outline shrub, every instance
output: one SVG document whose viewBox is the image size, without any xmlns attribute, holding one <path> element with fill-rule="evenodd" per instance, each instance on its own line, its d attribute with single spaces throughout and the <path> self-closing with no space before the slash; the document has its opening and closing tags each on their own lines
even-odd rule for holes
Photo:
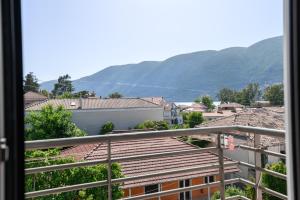
<svg viewBox="0 0 300 200">
<path fill-rule="evenodd" d="M 25 118 L 25 126 L 26 124 L 25 133 L 25 140 L 35 140 L 46 139 L 61 138 L 70 137 L 83 136 L 87 134 L 78 128 L 71 120 L 72 116 L 72 112 L 68 111 L 61 106 L 55 108 L 51 105 L 47 105 L 40 110 L 42 111 L 34 111 L 29 113 Z"/>
<path fill-rule="evenodd" d="M 236 196 L 236 195 L 245 196 L 245 192 L 239 188 L 235 186 L 228 186 L 227 188 L 226 186 L 225 193 L 225 197 Z M 216 200 L 221 198 L 220 195 L 220 191 L 218 191 L 214 193 L 212 197 L 212 200 Z"/>
<path fill-rule="evenodd" d="M 101 128 L 100 134 L 105 134 L 113 131 L 114 128 L 114 124 L 111 122 L 109 121 L 105 123 Z"/>
</svg>

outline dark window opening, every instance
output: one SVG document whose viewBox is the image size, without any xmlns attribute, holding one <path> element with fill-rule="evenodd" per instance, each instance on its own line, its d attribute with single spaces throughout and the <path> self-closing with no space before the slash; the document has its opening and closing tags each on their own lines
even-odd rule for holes
<svg viewBox="0 0 300 200">
<path fill-rule="evenodd" d="M 147 194 L 159 192 L 159 188 L 158 184 L 153 184 L 155 185 L 151 185 L 145 186 L 145 194 Z"/>
</svg>

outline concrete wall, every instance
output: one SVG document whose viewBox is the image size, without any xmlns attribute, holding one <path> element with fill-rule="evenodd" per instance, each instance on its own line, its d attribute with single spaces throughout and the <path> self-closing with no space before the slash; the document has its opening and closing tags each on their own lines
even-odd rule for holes
<svg viewBox="0 0 300 200">
<path fill-rule="evenodd" d="M 96 110 L 74 110 L 72 119 L 75 124 L 81 129 L 85 131 L 90 135 L 95 135 L 99 134 L 102 125 L 109 121 L 113 122 L 115 126 L 115 129 L 123 129 L 134 128 L 138 124 L 147 120 L 156 120 L 158 121 L 163 120 L 163 108 L 133 108 L 129 109 L 118 109 Z"/>
</svg>

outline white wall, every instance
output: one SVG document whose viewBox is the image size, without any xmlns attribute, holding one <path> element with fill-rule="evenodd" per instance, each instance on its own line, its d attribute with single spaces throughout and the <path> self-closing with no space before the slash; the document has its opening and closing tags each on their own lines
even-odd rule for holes
<svg viewBox="0 0 300 200">
<path fill-rule="evenodd" d="M 99 134 L 101 128 L 107 121 L 111 121 L 115 125 L 115 129 L 123 129 L 134 128 L 138 124 L 147 120 L 154 120 L 158 121 L 163 120 L 163 108 L 134 108 L 130 109 L 120 109 L 98 110 L 77 110 L 73 111 L 73 115 L 72 119 L 75 124 L 81 129 L 85 131 L 90 135 L 95 135 Z"/>
</svg>

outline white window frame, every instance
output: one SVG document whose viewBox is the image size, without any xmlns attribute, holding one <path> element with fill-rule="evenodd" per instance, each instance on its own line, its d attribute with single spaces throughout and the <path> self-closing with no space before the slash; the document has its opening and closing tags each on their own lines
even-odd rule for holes
<svg viewBox="0 0 300 200">
<path fill-rule="evenodd" d="M 192 180 L 190 179 L 182 179 L 184 180 L 179 180 L 178 183 L 178 188 L 181 188 L 180 185 L 180 181 L 183 181 L 183 187 L 182 188 L 183 188 L 187 187 L 185 185 L 185 181 L 188 180 L 189 182 L 189 186 L 191 186 L 192 182 Z M 186 198 L 185 193 L 188 192 L 190 193 L 190 200 L 194 200 L 192 198 L 192 192 L 190 189 L 189 191 L 181 192 L 178 194 L 178 199 L 180 200 L 180 193 L 184 193 L 184 200 L 186 200 Z"/>
</svg>

